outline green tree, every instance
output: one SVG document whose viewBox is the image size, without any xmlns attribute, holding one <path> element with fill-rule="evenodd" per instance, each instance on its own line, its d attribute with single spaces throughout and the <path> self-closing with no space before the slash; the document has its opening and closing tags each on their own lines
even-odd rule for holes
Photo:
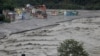
<svg viewBox="0 0 100 56">
<path fill-rule="evenodd" d="M 58 50 L 59 56 L 88 56 L 88 54 L 83 48 L 83 44 L 80 43 L 72 39 L 67 40 L 63 41 L 63 44 L 62 42 L 58 48 Z"/>
<path fill-rule="evenodd" d="M 7 9 L 14 10 L 14 8 L 15 4 L 14 4 L 13 0 L 0 0 L 0 12 L 1 14 L 3 9 Z"/>
</svg>

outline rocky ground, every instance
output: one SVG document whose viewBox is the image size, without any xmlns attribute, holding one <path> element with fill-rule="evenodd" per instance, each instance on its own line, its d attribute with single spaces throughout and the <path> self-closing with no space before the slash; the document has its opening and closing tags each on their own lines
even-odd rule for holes
<svg viewBox="0 0 100 56">
<path fill-rule="evenodd" d="M 80 42 L 84 43 L 84 47 L 85 49 L 89 54 L 89 56 L 100 56 L 100 33 L 99 35 L 100 31 L 100 19 L 99 17 L 97 18 L 86 18 L 76 19 L 71 21 L 61 22 L 57 23 L 57 25 L 50 25 L 52 26 L 43 27 L 39 29 L 23 32 L 24 33 L 13 34 L 0 40 L 0 56 L 21 56 L 22 53 L 25 53 L 26 55 L 27 56 L 57 56 L 57 48 L 62 41 L 66 39 L 74 39 Z"/>
</svg>

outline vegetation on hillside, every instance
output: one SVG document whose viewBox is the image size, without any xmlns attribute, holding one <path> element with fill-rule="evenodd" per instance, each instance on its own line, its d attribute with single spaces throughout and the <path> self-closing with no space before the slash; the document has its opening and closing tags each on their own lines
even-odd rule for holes
<svg viewBox="0 0 100 56">
<path fill-rule="evenodd" d="M 96 10 L 100 9 L 100 0 L 0 0 L 0 13 L 2 9 L 9 9 L 7 8 L 12 9 L 14 8 L 12 7 L 20 7 L 24 6 L 29 3 L 29 4 L 34 5 L 46 4 L 47 8 L 54 9 L 85 9 Z"/>
</svg>

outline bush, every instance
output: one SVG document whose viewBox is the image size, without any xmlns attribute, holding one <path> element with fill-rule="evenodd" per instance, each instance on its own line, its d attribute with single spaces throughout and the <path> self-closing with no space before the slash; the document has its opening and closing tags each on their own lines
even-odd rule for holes
<svg viewBox="0 0 100 56">
<path fill-rule="evenodd" d="M 4 21 L 5 17 L 4 15 L 0 14 L 0 21 Z"/>
<path fill-rule="evenodd" d="M 10 23 L 10 20 L 8 18 L 4 18 L 6 17 L 2 14 L 0 14 L 0 21 L 3 22 Z"/>
<path fill-rule="evenodd" d="M 3 21 L 3 22 L 10 23 L 11 21 L 10 22 L 9 18 L 5 18 Z"/>
<path fill-rule="evenodd" d="M 65 8 L 68 9 L 82 9 L 82 6 L 78 5 L 68 4 L 68 6 L 67 4 Z"/>
<path fill-rule="evenodd" d="M 60 48 L 59 46 L 58 49 L 59 56 L 88 56 L 88 54 L 83 48 L 83 44 L 76 41 L 72 39 L 68 40 L 62 41 L 64 42 L 60 44 Z"/>
<path fill-rule="evenodd" d="M 100 10 L 100 5 L 93 5 L 89 6 L 86 6 L 85 9 L 90 10 Z"/>
</svg>

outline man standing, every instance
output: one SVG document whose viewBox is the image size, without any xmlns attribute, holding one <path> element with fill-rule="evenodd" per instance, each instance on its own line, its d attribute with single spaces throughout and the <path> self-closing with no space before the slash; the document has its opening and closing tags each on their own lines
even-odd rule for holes
<svg viewBox="0 0 100 56">
<path fill-rule="evenodd" d="M 22 12 L 22 20 L 26 19 L 25 18 L 25 12 Z"/>
<path fill-rule="evenodd" d="M 47 7 L 43 4 L 40 8 L 42 12 L 42 16 L 45 18 L 47 18 L 46 8 Z"/>
<path fill-rule="evenodd" d="M 33 6 L 31 13 L 32 11 L 32 16 L 35 16 L 35 12 L 36 12 L 34 7 Z"/>
</svg>

